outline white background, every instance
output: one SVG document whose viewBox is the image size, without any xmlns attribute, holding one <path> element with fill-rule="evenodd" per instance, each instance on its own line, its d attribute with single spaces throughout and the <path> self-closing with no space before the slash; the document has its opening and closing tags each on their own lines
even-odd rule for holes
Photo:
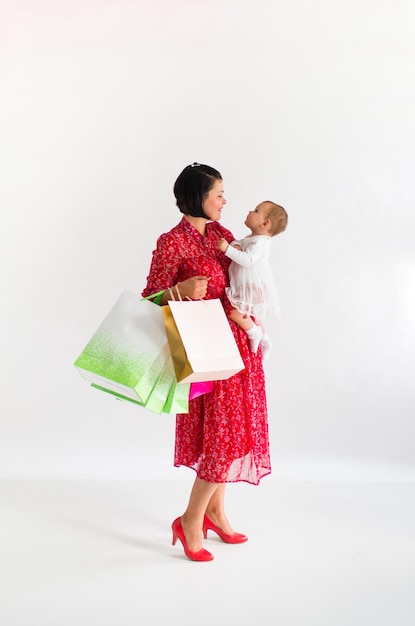
<svg viewBox="0 0 415 626">
<path fill-rule="evenodd" d="M 0 50 L 1 354 L 1 407 L 0 478 L 167 478 L 188 471 L 172 469 L 174 416 L 158 416 L 90 389 L 72 364 L 123 289 L 142 292 L 156 238 L 181 219 L 171 189 L 182 167 L 195 160 L 215 166 L 223 175 L 227 201 L 221 222 L 242 237 L 246 212 L 264 198 L 285 205 L 290 218 L 287 231 L 273 240 L 273 262 L 282 305 L 282 321 L 267 326 L 275 345 L 266 366 L 274 476 L 286 479 L 361 480 L 411 480 L 414 475 L 415 201 L 415 157 L 414 2 L 402 0 L 290 1 L 239 0 L 65 1 L 1 1 Z"/>
</svg>

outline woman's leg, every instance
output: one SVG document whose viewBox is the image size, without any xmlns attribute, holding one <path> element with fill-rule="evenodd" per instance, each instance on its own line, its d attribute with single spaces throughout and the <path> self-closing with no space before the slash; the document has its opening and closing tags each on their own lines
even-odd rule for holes
<svg viewBox="0 0 415 626">
<path fill-rule="evenodd" d="M 209 519 L 225 533 L 230 535 L 235 534 L 225 514 L 224 502 L 225 498 L 225 483 L 217 485 L 217 488 L 211 497 L 206 508 L 206 514 Z"/>
<path fill-rule="evenodd" d="M 199 551 L 202 547 L 202 531 L 204 515 L 209 503 L 216 492 L 223 486 L 216 483 L 212 483 L 204 481 L 197 477 L 193 485 L 186 510 L 181 517 L 181 523 L 186 539 L 188 547 L 191 551 Z"/>
</svg>

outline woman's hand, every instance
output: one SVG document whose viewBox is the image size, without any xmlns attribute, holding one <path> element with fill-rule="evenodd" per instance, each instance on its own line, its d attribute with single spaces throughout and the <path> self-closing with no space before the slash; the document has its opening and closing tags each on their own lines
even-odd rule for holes
<svg viewBox="0 0 415 626">
<path fill-rule="evenodd" d="M 206 296 L 209 278 L 205 276 L 195 276 L 177 284 L 173 289 L 174 297 L 178 299 L 176 291 L 176 286 L 179 290 L 179 292 L 182 299 L 190 298 L 194 300 L 198 299 L 202 299 Z"/>
<path fill-rule="evenodd" d="M 166 305 L 169 300 L 189 299 L 189 298 L 193 300 L 202 299 L 206 296 L 209 277 L 203 276 L 194 276 L 182 282 L 180 282 L 165 290 L 160 302 L 161 305 Z"/>
</svg>

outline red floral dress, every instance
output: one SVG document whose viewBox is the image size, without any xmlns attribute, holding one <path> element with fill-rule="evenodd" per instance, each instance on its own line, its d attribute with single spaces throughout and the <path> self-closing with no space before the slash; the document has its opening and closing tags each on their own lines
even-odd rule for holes
<svg viewBox="0 0 415 626">
<path fill-rule="evenodd" d="M 190 467 L 196 471 L 199 478 L 206 481 L 219 483 L 245 481 L 257 485 L 261 478 L 271 472 L 265 382 L 260 347 L 256 354 L 250 353 L 246 333 L 229 318 L 230 324 L 246 368 L 229 379 L 215 382 L 214 390 L 190 401 L 189 413 L 176 415 L 176 428 L 174 465 Z M 227 312 L 231 308 L 225 294 L 225 287 L 229 285 L 228 276 L 229 259 L 215 246 L 219 238 L 223 237 L 230 242 L 234 240 L 233 235 L 217 222 L 207 222 L 206 235 L 202 236 L 184 217 L 171 231 L 160 236 L 153 254 L 147 284 L 141 295 L 147 296 L 194 276 L 201 275 L 210 277 L 206 298 L 220 298 Z"/>
</svg>

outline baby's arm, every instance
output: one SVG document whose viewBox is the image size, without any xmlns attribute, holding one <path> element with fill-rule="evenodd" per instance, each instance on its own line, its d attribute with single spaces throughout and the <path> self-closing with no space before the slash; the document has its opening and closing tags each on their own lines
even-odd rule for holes
<svg viewBox="0 0 415 626">
<path fill-rule="evenodd" d="M 239 265 L 246 267 L 248 267 L 252 265 L 261 258 L 266 255 L 269 247 L 269 239 L 265 237 L 257 240 L 249 244 L 248 250 L 242 251 L 238 245 L 238 249 L 232 245 L 228 245 L 224 252 L 226 256 Z"/>
<path fill-rule="evenodd" d="M 229 243 L 226 239 L 222 238 L 221 238 L 218 243 L 218 247 L 221 251 L 225 253 L 229 246 L 231 246 L 238 250 L 241 250 L 241 246 L 235 242 Z"/>
</svg>

